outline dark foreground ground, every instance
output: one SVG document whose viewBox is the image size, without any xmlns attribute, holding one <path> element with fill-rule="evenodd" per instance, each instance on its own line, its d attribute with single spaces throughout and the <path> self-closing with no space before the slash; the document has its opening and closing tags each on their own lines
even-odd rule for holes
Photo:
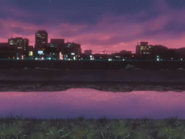
<svg viewBox="0 0 185 139">
<path fill-rule="evenodd" d="M 176 118 L 170 118 L 159 120 L 154 120 L 146 118 L 140 119 L 111 119 L 101 118 L 96 120 L 94 119 L 85 119 L 81 117 L 74 119 L 50 119 L 46 120 L 42 119 L 25 119 L 18 117 L 0 118 L 0 138 L 3 139 L 184 139 L 185 135 L 185 120 L 180 119 Z"/>
</svg>

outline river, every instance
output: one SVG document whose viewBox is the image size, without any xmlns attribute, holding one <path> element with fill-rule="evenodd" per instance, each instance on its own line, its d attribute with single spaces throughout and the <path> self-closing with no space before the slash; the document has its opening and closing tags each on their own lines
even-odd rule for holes
<svg viewBox="0 0 185 139">
<path fill-rule="evenodd" d="M 93 89 L 83 88 L 75 88 L 63 91 L 43 92 L 0 92 L 0 116 L 9 116 L 11 112 L 11 114 L 20 116 L 19 115 L 23 114 L 23 117 L 36 118 L 44 118 L 42 119 L 51 118 L 76 118 L 82 116 L 88 119 L 91 118 L 97 119 L 98 118 L 105 117 L 111 119 L 137 118 L 142 118 L 147 117 L 151 119 L 160 119 L 172 117 L 178 117 L 185 120 L 185 92 L 179 92 L 169 91 L 165 92 L 149 91 L 116 92 L 101 91 Z"/>
</svg>

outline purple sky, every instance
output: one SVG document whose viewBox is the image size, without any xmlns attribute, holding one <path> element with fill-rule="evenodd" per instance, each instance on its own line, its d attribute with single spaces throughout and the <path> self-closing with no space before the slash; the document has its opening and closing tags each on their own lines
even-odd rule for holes
<svg viewBox="0 0 185 139">
<path fill-rule="evenodd" d="M 128 50 L 135 53 L 135 47 L 138 41 L 147 41 L 151 44 L 161 44 L 171 48 L 176 48 L 185 47 L 185 0 L 0 0 L 0 42 L 6 42 L 13 34 L 13 37 L 22 37 L 30 39 L 30 44 L 34 45 L 34 35 L 37 30 L 48 30 L 49 38 L 63 38 L 67 41 L 80 43 L 82 47 L 82 51 L 86 49 L 91 49 L 94 51 L 103 51 L 103 50 L 119 52 L 121 50 Z"/>
</svg>

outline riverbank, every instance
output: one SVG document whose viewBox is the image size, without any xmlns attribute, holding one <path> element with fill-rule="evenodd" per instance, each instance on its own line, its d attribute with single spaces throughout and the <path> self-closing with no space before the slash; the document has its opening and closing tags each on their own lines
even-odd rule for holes
<svg viewBox="0 0 185 139">
<path fill-rule="evenodd" d="M 61 91 L 66 90 L 72 88 L 90 88 L 105 91 L 117 92 L 140 91 L 145 91 L 149 90 L 156 91 L 185 91 L 185 71 L 177 71 L 159 70 L 161 71 L 151 70 L 95 70 L 97 71 L 91 70 L 60 70 L 29 69 L 25 70 L 0 70 L 0 91 L 42 91 Z"/>
<path fill-rule="evenodd" d="M 133 67 L 139 68 L 145 70 L 158 70 L 163 69 L 176 70 L 179 68 L 184 68 L 185 70 L 185 61 L 170 60 L 168 61 L 137 61 L 111 61 L 98 61 L 94 60 L 88 61 L 79 60 L 81 61 L 73 60 L 0 60 L 0 69 L 22 69 L 26 68 L 30 69 L 43 68 L 53 69 L 51 68 L 62 70 L 68 69 L 73 70 L 118 70 L 125 69 L 129 64 L 135 66 Z"/>
<path fill-rule="evenodd" d="M 157 82 L 166 83 L 185 83 L 185 71 L 155 70 L 59 70 L 39 69 L 35 69 L 19 70 L 13 69 L 15 70 L 0 70 L 0 81 L 5 82 L 5 81 L 9 81 L 36 82 L 127 82 L 125 83 L 140 82 L 144 83 L 146 82 L 159 83 Z"/>
<path fill-rule="evenodd" d="M 78 82 L 74 83 L 74 82 L 49 82 L 0 82 L 0 92 L 21 92 L 40 91 L 63 91 L 72 88 L 90 88 L 99 90 L 103 91 L 118 92 L 122 92 L 141 91 L 159 91 L 163 92 L 170 91 L 180 92 L 185 91 L 185 83 L 165 83 L 160 82 L 156 83 L 148 82 L 134 82 L 130 83 L 110 82 L 80 82 L 82 83 Z"/>
</svg>

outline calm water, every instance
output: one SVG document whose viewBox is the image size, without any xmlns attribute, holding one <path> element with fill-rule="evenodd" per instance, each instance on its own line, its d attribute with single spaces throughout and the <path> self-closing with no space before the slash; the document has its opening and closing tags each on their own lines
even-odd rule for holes
<svg viewBox="0 0 185 139">
<path fill-rule="evenodd" d="M 14 115 L 21 115 L 22 112 L 24 117 L 47 118 L 75 118 L 80 116 L 84 116 L 86 118 L 94 118 L 96 119 L 104 116 L 108 118 L 142 118 L 146 116 L 153 119 L 161 119 L 171 117 L 179 116 L 179 118 L 185 119 L 185 92 L 167 92 L 145 91 L 137 91 L 125 93 L 119 92 L 115 93 L 95 90 L 93 89 L 69 89 L 69 90 L 57 92 L 0 92 L 0 116 L 10 115 L 10 111 Z"/>
</svg>

